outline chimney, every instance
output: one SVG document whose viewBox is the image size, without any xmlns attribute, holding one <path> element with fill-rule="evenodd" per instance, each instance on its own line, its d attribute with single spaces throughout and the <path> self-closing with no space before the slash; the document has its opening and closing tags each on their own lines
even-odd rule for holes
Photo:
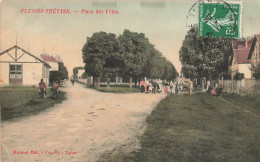
<svg viewBox="0 0 260 162">
<path fill-rule="evenodd" d="M 246 48 L 248 48 L 248 40 L 246 40 Z"/>
</svg>

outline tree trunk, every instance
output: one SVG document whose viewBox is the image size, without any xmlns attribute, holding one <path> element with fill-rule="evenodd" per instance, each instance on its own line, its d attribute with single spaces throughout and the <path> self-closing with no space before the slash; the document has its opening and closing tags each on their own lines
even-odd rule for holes
<svg viewBox="0 0 260 162">
<path fill-rule="evenodd" d="M 129 88 L 132 88 L 132 77 L 130 77 L 129 82 Z"/>
<path fill-rule="evenodd" d="M 97 87 L 100 87 L 100 77 L 97 77 Z"/>
<path fill-rule="evenodd" d="M 222 74 L 221 81 L 221 87 L 223 91 L 224 88 L 224 81 L 223 76 Z"/>
<path fill-rule="evenodd" d="M 202 77 L 201 81 L 202 79 L 202 90 L 203 92 L 206 91 L 205 87 L 206 83 L 204 82 L 206 82 L 206 78 Z"/>
<path fill-rule="evenodd" d="M 92 83 L 95 88 L 95 81 L 96 83 L 95 78 L 93 75 L 92 82 Z"/>
<path fill-rule="evenodd" d="M 137 78 L 135 78 L 135 88 L 137 85 Z"/>
</svg>

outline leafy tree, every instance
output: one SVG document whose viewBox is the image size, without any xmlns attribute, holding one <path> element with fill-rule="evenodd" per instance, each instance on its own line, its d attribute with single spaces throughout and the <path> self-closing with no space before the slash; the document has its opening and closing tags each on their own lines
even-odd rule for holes
<svg viewBox="0 0 260 162">
<path fill-rule="evenodd" d="M 139 78 L 139 77 L 144 75 L 144 69 L 148 60 L 150 53 L 151 48 L 153 47 L 143 33 L 138 33 L 132 32 L 128 30 L 124 30 L 123 34 L 119 36 L 118 40 L 120 41 L 120 44 L 122 48 L 123 59 L 125 70 L 125 76 L 129 76 L 129 86 L 132 87 L 132 78 Z"/>
<path fill-rule="evenodd" d="M 167 60 L 163 57 L 162 56 L 158 51 L 155 51 L 155 52 L 151 54 L 147 67 L 148 71 L 147 69 L 148 72 L 146 76 L 149 76 L 147 77 L 157 79 L 161 78 L 162 79 L 164 75 L 164 72 L 162 72 L 164 68 L 164 64 L 166 61 Z"/>
<path fill-rule="evenodd" d="M 99 33 L 94 33 L 91 37 L 87 37 L 87 41 L 84 45 L 82 51 L 83 58 L 83 62 L 86 63 L 84 68 L 86 73 L 91 76 L 93 76 L 94 80 L 93 84 L 97 83 L 97 86 L 100 86 L 100 78 L 104 72 L 105 70 L 107 75 L 108 75 L 115 71 L 119 70 L 120 69 L 115 70 L 113 65 L 110 64 L 108 60 L 112 57 L 117 58 L 119 57 L 119 44 L 116 38 L 116 35 L 111 33 L 101 32 L 97 32 Z"/>
<path fill-rule="evenodd" d="M 84 67 L 74 67 L 73 70 L 73 77 L 75 78 L 77 76 L 78 72 L 80 69 L 84 69 Z"/>
<path fill-rule="evenodd" d="M 81 79 L 87 79 L 88 77 L 88 75 L 84 72 L 81 77 L 83 78 Z"/>
<path fill-rule="evenodd" d="M 63 62 L 59 62 L 58 64 L 59 70 L 61 73 L 61 80 L 67 79 L 68 77 L 68 71 L 66 67 L 65 67 Z"/>
<path fill-rule="evenodd" d="M 260 80 L 260 63 L 256 65 L 252 65 L 251 71 L 253 72 L 253 76 L 256 80 Z"/>
<path fill-rule="evenodd" d="M 56 81 L 60 82 L 61 78 L 62 78 L 61 75 L 62 75 L 60 71 L 50 71 L 50 81 L 49 79 L 50 83 L 52 83 Z"/>
<path fill-rule="evenodd" d="M 171 62 L 167 60 L 165 63 L 164 68 L 164 72 L 163 79 L 170 80 L 171 80 L 175 79 L 178 75 L 178 74 L 174 66 Z"/>
<path fill-rule="evenodd" d="M 241 73 L 237 72 L 234 77 L 234 80 L 240 80 L 245 79 L 244 73 Z"/>
<path fill-rule="evenodd" d="M 199 78 L 206 77 L 212 79 L 216 79 L 225 72 L 228 71 L 228 58 L 232 53 L 232 47 L 230 38 L 219 38 L 203 37 L 199 37 L 197 33 L 198 33 L 198 27 L 191 27 L 186 36 L 181 48 L 179 52 L 179 57 L 182 64 L 182 72 L 185 77 L 193 79 L 194 78 Z"/>
</svg>

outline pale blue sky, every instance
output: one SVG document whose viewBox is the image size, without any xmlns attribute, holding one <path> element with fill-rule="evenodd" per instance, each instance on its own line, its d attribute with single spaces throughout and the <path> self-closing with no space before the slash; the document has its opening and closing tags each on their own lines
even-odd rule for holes
<svg viewBox="0 0 260 162">
<path fill-rule="evenodd" d="M 165 1 L 165 7 L 157 7 L 143 8 L 138 0 L 132 1 L 123 1 L 117 0 L 117 7 L 113 9 L 119 10 L 120 14 L 116 15 L 80 15 L 82 14 L 59 15 L 21 14 L 20 11 L 23 8 L 67 8 L 74 10 L 89 9 L 87 10 L 106 9 L 99 7 L 93 8 L 91 0 L 86 2 L 79 0 L 73 1 L 55 1 L 49 0 L 45 1 L 41 0 L 35 1 L 31 0 L 27 1 L 23 0 L 11 1 L 4 0 L 1 4 L 1 50 L 4 50 L 14 45 L 16 32 L 18 36 L 18 45 L 25 49 L 28 49 L 28 44 L 31 53 L 39 56 L 43 51 L 43 47 L 49 55 L 60 55 L 71 73 L 73 67 L 85 65 L 82 62 L 81 51 L 82 47 L 86 40 L 87 35 L 89 37 L 95 32 L 104 31 L 114 33 L 118 35 L 122 33 L 125 28 L 135 32 L 144 33 L 160 52 L 176 66 L 177 70 L 180 71 L 181 67 L 179 60 L 178 52 L 180 48 L 185 35 L 188 29 L 186 26 L 186 17 L 190 8 L 196 1 L 194 0 L 173 0 Z M 259 0 L 243 0 L 243 37 L 250 36 L 254 34 L 260 33 L 260 4 Z M 152 0 L 159 2 L 164 0 Z"/>
</svg>

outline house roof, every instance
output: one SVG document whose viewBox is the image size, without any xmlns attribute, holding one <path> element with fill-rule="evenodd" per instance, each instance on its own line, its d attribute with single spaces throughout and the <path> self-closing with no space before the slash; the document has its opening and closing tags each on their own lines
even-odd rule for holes
<svg viewBox="0 0 260 162">
<path fill-rule="evenodd" d="M 248 58 L 250 61 L 252 56 L 252 55 L 256 45 L 256 43 L 257 41 L 260 45 L 260 34 L 258 34 L 254 36 L 254 41 L 251 48 Z"/>
<path fill-rule="evenodd" d="M 46 67 L 51 68 L 51 66 L 47 63 L 39 58 L 35 56 L 29 52 L 16 45 L 14 45 L 14 46 L 0 53 L 0 56 L 4 54 L 9 52 L 10 51 L 14 49 L 19 49 L 25 53 L 23 54 L 26 54 L 30 56 L 43 63 Z M 16 60 L 14 61 L 17 62 L 19 58 Z"/>
<path fill-rule="evenodd" d="M 49 62 L 53 62 L 58 63 L 58 61 L 52 56 L 47 55 L 45 54 L 41 54 L 41 57 L 44 61 Z"/>
<path fill-rule="evenodd" d="M 236 57 L 234 57 L 238 60 L 237 61 L 238 64 L 251 63 L 251 60 L 249 60 L 249 56 L 251 51 L 252 46 L 254 43 L 255 38 L 253 38 L 249 40 L 233 40 L 232 43 L 233 52 Z"/>
<path fill-rule="evenodd" d="M 244 49 L 236 50 L 237 49 L 233 50 L 235 55 L 236 55 L 237 62 L 238 64 L 247 63 L 251 63 L 250 59 L 249 61 L 248 59 L 248 55 L 250 50 L 248 49 Z"/>
<path fill-rule="evenodd" d="M 260 34 L 258 34 L 255 36 L 258 41 L 260 41 Z"/>
</svg>

